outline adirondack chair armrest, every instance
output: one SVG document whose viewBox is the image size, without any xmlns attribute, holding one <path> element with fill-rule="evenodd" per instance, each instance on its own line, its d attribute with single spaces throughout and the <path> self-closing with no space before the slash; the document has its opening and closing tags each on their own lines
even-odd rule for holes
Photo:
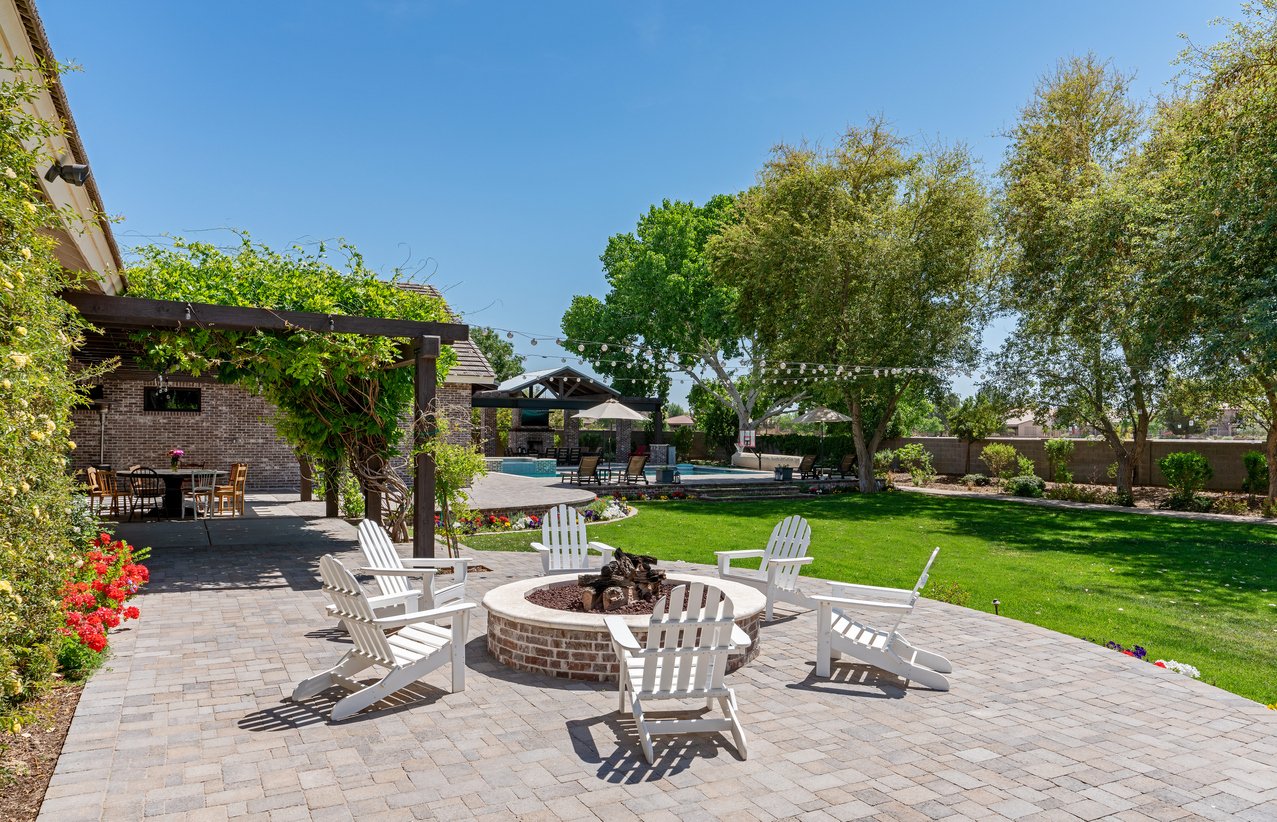
<svg viewBox="0 0 1277 822">
<path fill-rule="evenodd" d="M 378 618 L 373 620 L 374 624 L 384 628 L 402 627 L 419 622 L 431 622 L 457 615 L 477 607 L 475 603 L 465 602 L 456 602 L 444 606 L 428 610 Z"/>
<path fill-rule="evenodd" d="M 756 557 L 761 558 L 765 556 L 766 552 L 761 549 L 749 549 L 743 550 L 719 551 L 714 553 L 717 558 L 718 571 L 720 575 L 730 572 L 731 567 L 731 561 L 735 559 L 752 558 Z"/>
<path fill-rule="evenodd" d="M 548 553 L 550 550 L 550 548 L 539 542 L 535 541 L 531 543 L 531 547 L 536 551 L 542 553 Z"/>
<path fill-rule="evenodd" d="M 637 652 L 643 649 L 622 617 L 613 615 L 604 617 L 604 623 L 614 644 L 628 651 Z"/>
<path fill-rule="evenodd" d="M 863 600 L 841 597 L 822 595 L 814 595 L 809 598 L 819 603 L 825 603 L 852 608 L 891 611 L 911 611 L 913 607 L 910 603 L 899 603 L 885 602 L 878 600 Z"/>
<path fill-rule="evenodd" d="M 732 632 L 732 642 L 740 652 L 747 649 L 752 645 L 752 640 L 748 634 L 738 625 L 733 625 Z"/>
<path fill-rule="evenodd" d="M 809 564 L 814 561 L 814 557 L 797 557 L 793 558 L 789 558 L 773 559 L 769 560 L 769 566 L 774 565 L 804 565 Z"/>
<path fill-rule="evenodd" d="M 405 558 L 401 560 L 405 568 L 438 568 L 455 567 L 459 565 L 468 565 L 473 559 L 465 556 L 459 558 Z"/>
<path fill-rule="evenodd" d="M 394 576 L 414 578 L 423 578 L 432 577 L 437 573 L 437 569 L 430 568 L 424 569 L 361 567 L 356 569 L 356 573 L 360 573 L 375 576 Z"/>
<path fill-rule="evenodd" d="M 855 584 L 839 584 L 829 586 L 834 596 L 874 596 L 878 597 L 908 599 L 912 594 L 912 590 L 904 589 Z"/>
<path fill-rule="evenodd" d="M 604 543 L 594 541 L 590 541 L 588 544 L 590 548 L 597 551 L 604 556 L 614 553 L 615 549 L 611 546 Z"/>
</svg>

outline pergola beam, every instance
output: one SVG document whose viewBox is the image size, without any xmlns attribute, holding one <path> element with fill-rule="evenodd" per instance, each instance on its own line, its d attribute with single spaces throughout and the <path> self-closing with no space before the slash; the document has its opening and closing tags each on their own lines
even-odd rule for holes
<svg viewBox="0 0 1277 822">
<path fill-rule="evenodd" d="M 561 399 L 546 397 L 529 397 L 485 396 L 485 391 L 472 396 L 472 408 L 501 408 L 543 410 L 583 410 L 594 406 L 610 398 L 596 395 L 587 399 Z M 660 406 L 659 398 L 634 397 L 615 397 L 617 402 L 639 411 L 656 411 Z"/>
<path fill-rule="evenodd" d="M 445 344 L 469 339 L 468 325 L 293 311 L 102 295 L 83 292 L 64 292 L 62 296 L 91 323 L 106 327 L 148 329 L 176 329 L 190 327 L 205 327 L 229 331 L 304 331 L 418 339 L 425 336 L 437 337 Z"/>
</svg>

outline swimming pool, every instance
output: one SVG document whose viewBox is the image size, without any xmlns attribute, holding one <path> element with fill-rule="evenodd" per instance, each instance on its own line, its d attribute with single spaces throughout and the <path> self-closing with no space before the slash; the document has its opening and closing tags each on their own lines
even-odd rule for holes
<svg viewBox="0 0 1277 822">
<path fill-rule="evenodd" d="M 554 459 L 526 457 L 518 457 L 490 458 L 486 460 L 489 471 L 529 477 L 556 477 L 560 471 L 572 471 L 576 466 L 559 466 Z M 679 463 L 675 466 L 682 477 L 739 474 L 743 475 L 753 473 L 745 469 Z M 650 480 L 655 479 L 657 467 L 647 466 L 644 473 Z M 614 473 L 622 469 L 624 465 L 613 463 L 611 467 Z"/>
</svg>

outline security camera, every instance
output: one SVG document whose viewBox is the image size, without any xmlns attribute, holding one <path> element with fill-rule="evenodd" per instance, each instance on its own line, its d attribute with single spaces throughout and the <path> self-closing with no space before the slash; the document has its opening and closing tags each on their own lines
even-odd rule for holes
<svg viewBox="0 0 1277 822">
<path fill-rule="evenodd" d="M 78 186 L 84 186 L 89 176 L 89 166 L 85 164 L 63 164 L 56 161 L 45 174 L 45 180 L 51 182 L 60 176 L 67 183 Z"/>
</svg>

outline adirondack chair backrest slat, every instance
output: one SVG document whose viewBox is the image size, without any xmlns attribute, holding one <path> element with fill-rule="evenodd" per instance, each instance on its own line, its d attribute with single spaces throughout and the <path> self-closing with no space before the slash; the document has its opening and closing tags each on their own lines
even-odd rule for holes
<svg viewBox="0 0 1277 822">
<path fill-rule="evenodd" d="M 645 644 L 640 690 L 644 692 L 682 693 L 722 687 L 734 624 L 731 601 L 718 588 L 698 583 L 677 586 L 657 603 L 649 623 Z"/>
<path fill-rule="evenodd" d="M 404 567 L 401 559 L 384 528 L 374 520 L 364 519 L 359 526 L 359 542 L 366 559 L 371 567 L 394 569 L 400 569 Z M 375 579 L 382 593 L 388 595 L 406 593 L 413 589 L 413 580 L 407 577 L 377 575 Z"/>
<path fill-rule="evenodd" d="M 905 618 L 915 606 L 928 580 L 930 570 L 941 548 L 936 547 L 931 554 L 917 582 L 911 591 L 907 609 L 901 609 L 894 612 L 894 617 L 885 616 L 876 622 L 876 630 L 880 633 L 890 636 L 894 635 Z M 841 616 L 845 615 L 841 609 L 834 609 Z"/>
<path fill-rule="evenodd" d="M 388 666 L 394 664 L 394 655 L 383 630 L 373 622 L 375 614 L 366 594 L 352 573 L 332 555 L 326 555 L 320 559 L 320 569 L 324 591 L 329 597 L 341 621 L 348 632 L 358 652 Z"/>
<path fill-rule="evenodd" d="M 810 544 L 811 536 L 809 523 L 801 516 L 793 515 L 787 517 L 775 526 L 760 564 L 760 571 L 766 575 L 771 560 L 780 559 L 792 559 L 805 557 Z M 792 589 L 796 586 L 800 570 L 798 565 L 782 565 L 777 568 L 777 584 L 783 589 Z"/>
<path fill-rule="evenodd" d="M 576 510 L 565 504 L 561 504 L 547 512 L 542 522 L 542 544 L 550 548 L 549 561 L 551 570 L 567 568 L 583 568 L 588 567 L 589 549 L 585 523 Z"/>
</svg>

